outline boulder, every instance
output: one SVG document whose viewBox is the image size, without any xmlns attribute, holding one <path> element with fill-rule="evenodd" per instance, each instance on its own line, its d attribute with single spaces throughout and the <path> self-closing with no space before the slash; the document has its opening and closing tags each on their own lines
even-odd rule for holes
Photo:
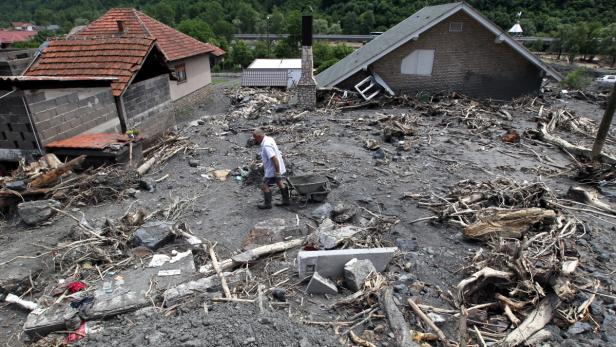
<svg viewBox="0 0 616 347">
<path fill-rule="evenodd" d="M 354 258 L 347 262 L 344 267 L 344 271 L 345 283 L 348 288 L 354 291 L 360 290 L 363 286 L 367 277 L 372 273 L 377 271 L 371 261 L 367 259 L 361 260 L 356 259 L 358 258 Z"/>
<path fill-rule="evenodd" d="M 61 205 L 58 201 L 51 199 L 48 200 L 41 200 L 25 202 L 18 204 L 18 213 L 23 222 L 29 225 L 36 225 L 45 221 L 52 217 L 56 212 L 52 208 L 61 209 Z"/>
<path fill-rule="evenodd" d="M 135 247 L 144 246 L 150 249 L 155 250 L 159 248 L 174 238 L 173 229 L 175 223 L 169 222 L 164 222 L 157 221 L 146 223 L 136 230 L 133 236 L 133 244 Z"/>
</svg>

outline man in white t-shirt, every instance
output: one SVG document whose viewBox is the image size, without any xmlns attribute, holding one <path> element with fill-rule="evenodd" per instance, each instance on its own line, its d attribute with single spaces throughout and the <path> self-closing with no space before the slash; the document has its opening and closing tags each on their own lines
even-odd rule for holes
<svg viewBox="0 0 616 347">
<path fill-rule="evenodd" d="M 261 189 L 264 195 L 264 203 L 257 206 L 260 209 L 272 209 L 272 193 L 269 186 L 277 185 L 280 189 L 282 201 L 275 205 L 282 206 L 289 205 L 290 193 L 284 182 L 284 175 L 286 172 L 284 161 L 276 143 L 272 137 L 266 136 L 262 129 L 256 127 L 252 134 L 254 139 L 261 149 L 261 157 L 264 169 L 264 178 L 261 185 Z"/>
</svg>

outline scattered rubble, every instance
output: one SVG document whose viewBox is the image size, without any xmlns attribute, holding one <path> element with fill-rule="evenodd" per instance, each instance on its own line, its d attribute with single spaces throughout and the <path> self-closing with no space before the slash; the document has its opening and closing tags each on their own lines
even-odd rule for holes
<svg viewBox="0 0 616 347">
<path fill-rule="evenodd" d="M 331 295 L 338 294 L 338 290 L 335 283 L 328 279 L 322 276 L 318 272 L 314 272 L 310 280 L 306 289 L 306 292 L 312 294 L 329 294 Z"/>
<path fill-rule="evenodd" d="M 41 200 L 35 201 L 23 202 L 17 205 L 17 210 L 19 215 L 23 222 L 31 226 L 39 224 L 46 221 L 54 215 L 55 215 L 57 209 L 61 208 L 61 205 L 58 201 L 51 199 L 47 200 Z"/>
</svg>

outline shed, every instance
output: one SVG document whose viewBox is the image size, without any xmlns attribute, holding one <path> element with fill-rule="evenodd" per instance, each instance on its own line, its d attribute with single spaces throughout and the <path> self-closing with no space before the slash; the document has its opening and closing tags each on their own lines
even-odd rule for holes
<svg viewBox="0 0 616 347">
<path fill-rule="evenodd" d="M 242 72 L 242 86 L 249 87 L 282 87 L 291 88 L 296 86 L 301 76 L 301 59 L 256 59 Z"/>
</svg>

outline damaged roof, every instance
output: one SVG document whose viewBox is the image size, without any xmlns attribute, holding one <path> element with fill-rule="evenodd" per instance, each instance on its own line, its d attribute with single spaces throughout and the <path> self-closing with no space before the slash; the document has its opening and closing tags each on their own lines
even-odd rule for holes
<svg viewBox="0 0 616 347">
<path fill-rule="evenodd" d="M 70 36 L 77 38 L 89 38 L 113 35 L 124 37 L 150 37 L 156 39 L 159 48 L 164 55 L 167 61 L 173 61 L 197 55 L 209 53 L 215 56 L 219 56 L 224 55 L 225 51 L 214 45 L 202 42 L 176 30 L 152 18 L 133 8 L 113 8 L 87 26 Z M 118 21 L 121 21 L 124 31 L 119 33 Z"/>
<path fill-rule="evenodd" d="M 25 72 L 25 76 L 65 77 L 70 78 L 91 78 L 110 77 L 118 79 L 111 82 L 112 91 L 114 96 L 121 96 L 134 76 L 139 70 L 150 52 L 156 46 L 154 38 L 122 38 L 113 38 L 59 39 L 51 40 L 41 55 Z"/>
<path fill-rule="evenodd" d="M 459 11 L 463 11 L 496 35 L 498 39 L 508 44 L 516 51 L 549 75 L 557 80 L 562 79 L 561 75 L 544 63 L 521 44 L 513 39 L 508 34 L 469 5 L 463 2 L 456 2 L 447 4 L 425 7 L 350 54 L 315 77 L 319 88 L 329 88 L 335 86 L 362 69 L 364 69 L 385 55 L 418 36 Z"/>
</svg>

